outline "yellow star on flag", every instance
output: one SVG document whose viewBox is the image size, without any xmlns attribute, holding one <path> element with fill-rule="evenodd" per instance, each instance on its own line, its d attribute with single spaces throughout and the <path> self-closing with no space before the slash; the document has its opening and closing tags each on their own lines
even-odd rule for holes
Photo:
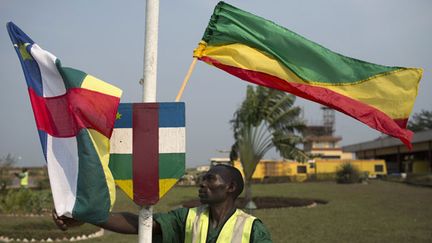
<svg viewBox="0 0 432 243">
<path fill-rule="evenodd" d="M 25 44 L 18 45 L 18 48 L 23 60 L 32 59 L 31 55 L 27 52 L 26 46 L 29 44 L 27 43 Z"/>
<path fill-rule="evenodd" d="M 116 120 L 120 120 L 122 115 L 122 113 L 121 115 L 118 111 L 116 115 Z"/>
</svg>

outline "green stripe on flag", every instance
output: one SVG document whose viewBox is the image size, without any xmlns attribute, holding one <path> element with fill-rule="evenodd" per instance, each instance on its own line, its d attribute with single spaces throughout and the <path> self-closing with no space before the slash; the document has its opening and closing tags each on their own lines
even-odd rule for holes
<svg viewBox="0 0 432 243">
<path fill-rule="evenodd" d="M 110 154 L 110 158 L 109 167 L 112 173 L 115 180 L 131 180 L 132 178 L 132 154 Z"/>
<path fill-rule="evenodd" d="M 164 154 L 159 154 L 159 178 L 161 179 L 165 179 L 174 178 L 178 179 L 182 176 L 185 169 L 185 153 L 162 153 Z"/>
<path fill-rule="evenodd" d="M 67 89 L 72 88 L 80 88 L 82 84 L 83 81 L 87 75 L 87 74 L 79 70 L 78 70 L 71 68 L 66 67 L 62 67 L 60 62 L 57 58 L 56 63 L 57 69 L 58 69 L 63 79 L 65 85 Z"/>
<path fill-rule="evenodd" d="M 78 176 L 76 194 L 76 201 L 72 213 L 74 218 L 78 220 L 96 224 L 99 223 L 105 222 L 107 219 L 110 207 L 110 196 L 103 168 L 93 144 L 87 129 L 81 129 L 77 135 L 78 152 L 79 156 L 78 169 Z"/>
<path fill-rule="evenodd" d="M 391 67 L 374 64 L 341 55 L 330 50 L 272 22 L 244 11 L 225 3 L 220 2 L 215 9 L 202 39 L 210 45 L 215 46 L 237 43 L 244 44 L 268 54 L 290 69 L 300 77 L 306 81 L 329 83 L 333 84 L 350 83 L 367 79 L 378 74 L 398 69 L 398 67 Z"/>
</svg>

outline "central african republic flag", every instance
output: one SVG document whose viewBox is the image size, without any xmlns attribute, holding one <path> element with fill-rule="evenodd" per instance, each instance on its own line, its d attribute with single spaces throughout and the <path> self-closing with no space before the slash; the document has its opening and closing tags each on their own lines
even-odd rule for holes
<svg viewBox="0 0 432 243">
<path fill-rule="evenodd" d="M 115 87 L 81 71 L 71 68 L 63 67 L 59 59 L 33 42 L 26 34 L 13 23 L 9 21 L 7 28 L 23 69 L 43 151 L 46 160 L 54 203 L 55 209 L 58 215 L 64 215 L 82 221 L 97 224 L 106 221 L 115 200 L 115 187 L 114 180 L 108 167 L 109 157 L 109 139 L 113 129 L 118 106 L 122 91 Z"/>
<path fill-rule="evenodd" d="M 330 50 L 272 22 L 224 3 L 220 2 L 216 7 L 199 45 L 194 52 L 194 57 L 249 82 L 268 87 L 288 92 L 300 97 L 331 107 L 356 119 L 377 130 L 399 139 L 409 147 L 413 133 L 405 128 L 417 95 L 418 84 L 422 75 L 422 70 L 418 68 L 392 67 L 375 64 L 344 56 Z"/>
<path fill-rule="evenodd" d="M 111 151 L 109 167 L 113 174 L 116 184 L 138 205 L 155 205 L 159 200 L 180 178 L 184 174 L 185 166 L 185 104 L 181 102 L 174 102 L 172 103 L 124 103 L 120 104 L 114 130 L 111 139 Z"/>
</svg>

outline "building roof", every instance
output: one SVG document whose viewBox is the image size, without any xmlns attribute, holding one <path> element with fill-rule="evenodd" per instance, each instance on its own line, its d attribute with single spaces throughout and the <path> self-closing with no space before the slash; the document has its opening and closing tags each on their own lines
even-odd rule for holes
<svg viewBox="0 0 432 243">
<path fill-rule="evenodd" d="M 386 147 L 399 146 L 404 144 L 398 139 L 388 136 L 384 136 L 386 137 L 380 137 L 374 140 L 369 141 L 350 145 L 344 146 L 342 147 L 343 151 L 352 152 L 362 151 L 364 150 L 377 149 Z M 414 144 L 423 142 L 432 141 L 432 129 L 430 130 L 422 131 L 414 133 L 411 143 Z"/>
</svg>

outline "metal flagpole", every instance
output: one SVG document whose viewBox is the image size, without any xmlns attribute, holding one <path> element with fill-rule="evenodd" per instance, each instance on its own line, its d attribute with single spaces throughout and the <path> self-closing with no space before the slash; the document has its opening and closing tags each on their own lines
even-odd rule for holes
<svg viewBox="0 0 432 243">
<path fill-rule="evenodd" d="M 144 59 L 143 89 L 143 102 L 156 102 L 157 67 L 158 30 L 159 4 L 159 0 L 146 0 L 146 17 L 145 36 Z M 153 208 L 151 205 L 141 207 L 139 214 L 139 243 L 152 243 Z"/>
<path fill-rule="evenodd" d="M 159 4 L 159 0 L 146 0 L 146 18 L 145 37 L 144 60 L 143 92 L 143 102 L 156 102 L 156 94 L 157 72 L 157 59 L 158 37 L 158 26 Z"/>
</svg>

